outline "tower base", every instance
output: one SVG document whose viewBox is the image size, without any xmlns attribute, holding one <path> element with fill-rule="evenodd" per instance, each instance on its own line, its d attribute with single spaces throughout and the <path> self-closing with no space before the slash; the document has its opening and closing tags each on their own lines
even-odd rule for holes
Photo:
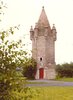
<svg viewBox="0 0 73 100">
<path fill-rule="evenodd" d="M 53 68 L 43 67 L 45 68 L 38 68 L 35 76 L 35 79 L 55 79 L 56 77 L 56 75 L 55 68 L 51 67 Z"/>
</svg>

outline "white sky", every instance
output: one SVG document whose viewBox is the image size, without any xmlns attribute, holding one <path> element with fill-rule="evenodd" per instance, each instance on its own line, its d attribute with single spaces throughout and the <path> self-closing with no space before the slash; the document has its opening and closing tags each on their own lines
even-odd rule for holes
<svg viewBox="0 0 73 100">
<path fill-rule="evenodd" d="M 29 36 L 30 26 L 32 25 L 34 27 L 36 22 L 38 21 L 42 8 L 43 5 L 45 8 L 46 13 L 50 24 L 52 28 L 52 24 L 54 23 L 56 27 L 57 31 L 57 39 L 56 43 L 55 52 L 56 53 L 55 56 L 56 60 L 55 58 L 56 63 L 60 63 L 69 62 L 73 61 L 73 0 L 3 0 L 7 5 L 8 9 L 7 7 L 5 14 L 3 18 L 4 18 L 1 25 L 3 27 L 7 27 L 16 25 L 20 24 L 21 25 L 20 30 L 14 38 L 20 37 L 20 38 L 25 40 L 24 42 L 27 43 L 25 42 L 31 43 L 30 39 L 29 41 Z M 28 45 L 28 49 L 31 49 L 31 45 Z M 26 40 L 24 38 L 26 34 Z"/>
</svg>

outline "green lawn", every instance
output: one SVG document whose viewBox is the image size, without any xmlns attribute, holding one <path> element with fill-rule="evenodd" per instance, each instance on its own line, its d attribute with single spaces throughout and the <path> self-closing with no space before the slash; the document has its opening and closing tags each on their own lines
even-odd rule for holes
<svg viewBox="0 0 73 100">
<path fill-rule="evenodd" d="M 49 84 L 46 82 L 27 82 L 27 84 Z"/>
<path fill-rule="evenodd" d="M 63 86 L 65 87 L 61 86 L 60 87 L 58 86 L 49 86 L 47 87 L 32 87 L 28 88 L 28 92 L 24 91 L 26 92 L 22 91 L 21 92 L 15 91 L 13 91 L 13 95 L 17 96 L 16 97 L 16 98 L 12 100 L 73 100 L 73 87 L 71 86 Z M 70 82 L 68 81 L 72 82 L 73 80 L 73 78 L 59 78 L 61 79 L 56 79 L 60 81 L 65 81 Z M 25 84 L 31 83 L 29 84 L 34 84 L 32 83 L 37 84 L 38 84 L 38 82 L 28 82 Z M 39 84 L 44 84 L 44 82 L 42 83 L 43 82 L 39 82 Z"/>
<path fill-rule="evenodd" d="M 34 91 L 33 94 L 33 98 L 29 100 L 73 100 L 73 87 L 44 87 L 40 88 L 42 87 L 36 87 L 38 88 L 32 87 L 34 88 L 30 88 Z M 37 94 L 36 92 L 37 90 Z"/>
<path fill-rule="evenodd" d="M 16 98 L 12 100 L 72 100 L 73 100 L 73 87 L 60 87 L 56 86 L 58 87 L 54 86 L 50 86 L 52 87 L 30 87 L 28 90 L 28 92 L 21 92 L 17 93 L 19 92 L 14 92 L 14 95 L 18 96 L 17 97 L 17 99 Z"/>
<path fill-rule="evenodd" d="M 55 80 L 60 81 L 70 82 L 73 82 L 73 78 L 59 78 Z"/>
</svg>

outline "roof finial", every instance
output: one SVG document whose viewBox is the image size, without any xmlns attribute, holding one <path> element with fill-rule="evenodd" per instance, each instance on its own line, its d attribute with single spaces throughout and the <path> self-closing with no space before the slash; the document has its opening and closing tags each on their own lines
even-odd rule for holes
<svg viewBox="0 0 73 100">
<path fill-rule="evenodd" d="M 33 31 L 33 27 L 31 25 L 30 31 Z"/>
<path fill-rule="evenodd" d="M 38 28 L 38 23 L 36 23 L 35 26 L 35 28 Z"/>
<path fill-rule="evenodd" d="M 42 9 L 44 9 L 44 6 L 42 6 Z"/>
<path fill-rule="evenodd" d="M 56 29 L 55 26 L 55 25 L 54 23 L 52 29 Z"/>
</svg>

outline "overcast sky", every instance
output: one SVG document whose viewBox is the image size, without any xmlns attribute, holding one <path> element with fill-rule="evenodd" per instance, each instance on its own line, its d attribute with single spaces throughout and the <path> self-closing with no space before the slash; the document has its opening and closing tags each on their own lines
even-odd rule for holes
<svg viewBox="0 0 73 100">
<path fill-rule="evenodd" d="M 55 24 L 57 31 L 57 39 L 55 49 L 55 56 L 56 60 L 55 58 L 56 63 L 60 63 L 71 62 L 73 61 L 73 0 L 3 0 L 7 5 L 7 10 L 6 8 L 5 14 L 3 18 L 2 24 L 1 25 L 3 28 L 6 27 L 12 26 L 20 24 L 21 25 L 20 30 L 17 34 L 15 38 L 20 37 L 22 39 L 24 39 L 25 44 L 26 42 L 31 43 L 30 39 L 29 41 L 29 36 L 30 26 L 32 25 L 34 27 L 36 22 L 38 21 L 42 8 L 43 5 L 44 7 L 49 21 L 51 28 L 53 23 L 54 24 Z M 28 45 L 28 49 L 32 50 L 31 49 L 31 45 Z M 26 36 L 26 41 L 24 38 L 25 34 Z"/>
</svg>

